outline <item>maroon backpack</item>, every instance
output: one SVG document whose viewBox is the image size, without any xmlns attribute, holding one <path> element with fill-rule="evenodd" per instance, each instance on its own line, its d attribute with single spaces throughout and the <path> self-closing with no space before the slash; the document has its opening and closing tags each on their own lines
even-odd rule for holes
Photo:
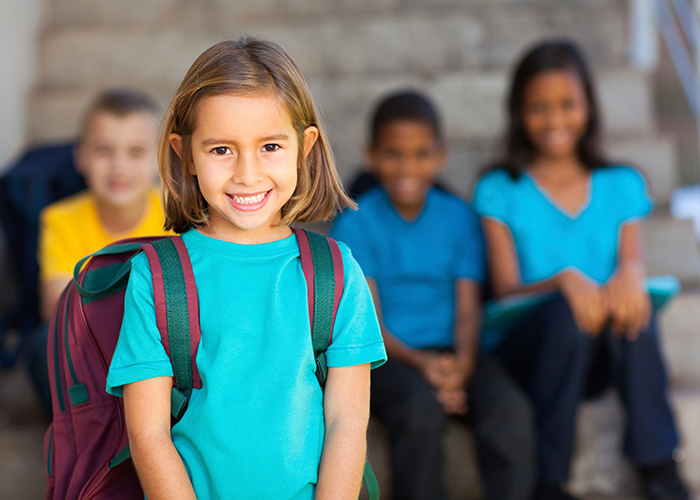
<svg viewBox="0 0 700 500">
<path fill-rule="evenodd" d="M 105 391 L 107 374 L 118 338 L 123 316 L 124 296 L 133 257 L 142 250 L 147 254 L 152 273 L 157 324 L 165 348 L 173 363 L 174 385 L 171 397 L 173 424 L 183 416 L 192 389 L 202 387 L 195 361 L 200 336 L 198 300 L 192 267 L 185 245 L 180 237 L 122 239 L 77 263 L 73 280 L 65 289 L 59 301 L 49 330 L 48 363 L 54 417 L 44 439 L 44 453 L 47 469 L 47 500 L 142 500 L 144 496 L 130 458 L 122 398 L 111 396 Z M 312 340 L 317 362 L 317 376 L 322 386 L 326 376 L 325 351 L 331 341 L 333 323 L 342 293 L 344 279 L 341 253 L 335 240 L 294 228 L 300 249 L 302 267 L 307 283 L 309 314 L 312 326 Z M 376 483 L 371 476 L 367 485 L 372 489 Z M 82 271 L 81 266 L 90 259 Z"/>
</svg>

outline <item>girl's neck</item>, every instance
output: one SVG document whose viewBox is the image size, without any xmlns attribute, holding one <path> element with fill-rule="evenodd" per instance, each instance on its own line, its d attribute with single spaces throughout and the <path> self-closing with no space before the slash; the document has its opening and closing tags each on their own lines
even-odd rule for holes
<svg viewBox="0 0 700 500">
<path fill-rule="evenodd" d="M 200 233 L 213 238 L 238 244 L 247 245 L 251 245 L 268 243 L 284 239 L 291 236 L 292 232 L 289 226 L 277 222 L 273 224 L 266 224 L 262 227 L 251 229 L 241 229 L 232 224 L 222 224 L 210 215 L 210 223 L 197 229 Z"/>
<path fill-rule="evenodd" d="M 139 204 L 126 207 L 115 207 L 102 204 L 98 202 L 96 206 L 98 217 L 104 229 L 108 234 L 119 235 L 127 233 L 135 229 L 142 220 L 146 212 L 148 205 L 147 200 L 142 200 Z"/>
<path fill-rule="evenodd" d="M 535 158 L 528 168 L 529 172 L 539 177 L 551 179 L 562 179 L 587 173 L 587 170 L 584 165 L 580 160 L 576 154 L 564 157 L 550 158 L 540 156 Z"/>
</svg>

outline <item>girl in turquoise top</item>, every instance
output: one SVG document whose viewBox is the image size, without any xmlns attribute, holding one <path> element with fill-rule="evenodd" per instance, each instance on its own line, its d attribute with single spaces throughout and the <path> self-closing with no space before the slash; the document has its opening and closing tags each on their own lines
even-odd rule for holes
<svg viewBox="0 0 700 500">
<path fill-rule="evenodd" d="M 567 42 L 546 42 L 530 50 L 516 68 L 508 102 L 509 124 L 505 139 L 506 158 L 480 180 L 475 190 L 474 207 L 483 221 L 493 291 L 498 299 L 526 292 L 558 291 L 558 297 L 545 305 L 508 335 L 496 352 L 529 392 L 536 406 L 539 437 L 538 455 L 541 481 L 537 498 L 572 498 L 560 488 L 569 475 L 576 410 L 593 373 L 599 383 L 616 382 L 628 415 L 625 452 L 642 473 L 648 499 L 687 499 L 687 494 L 677 475 L 672 456 L 678 440 L 667 397 L 665 376 L 648 294 L 643 286 L 642 221 L 653 206 L 643 175 L 630 167 L 610 165 L 599 151 L 600 116 L 590 75 L 579 49 Z"/>
<path fill-rule="evenodd" d="M 200 307 L 201 338 L 196 360 L 203 388 L 194 390 L 183 418 L 171 428 L 170 403 L 173 369 L 158 336 L 149 263 L 142 254 L 135 259 L 125 299 L 124 320 L 108 377 L 108 392 L 123 396 L 127 428 L 134 464 L 148 499 L 357 499 L 366 455 L 366 431 L 369 415 L 370 368 L 387 359 L 367 282 L 346 246 L 340 245 L 345 273 L 344 289 L 334 323 L 331 347 L 326 351 L 328 370 L 324 393 L 316 380 L 305 284 L 297 243 L 288 224 L 324 220 L 338 209 L 352 205 L 340 186 L 330 150 L 305 81 L 291 58 L 275 43 L 244 38 L 220 43 L 206 50 L 189 69 L 169 108 L 160 145 L 159 162 L 165 193 L 166 228 L 181 233 L 192 262 Z"/>
</svg>

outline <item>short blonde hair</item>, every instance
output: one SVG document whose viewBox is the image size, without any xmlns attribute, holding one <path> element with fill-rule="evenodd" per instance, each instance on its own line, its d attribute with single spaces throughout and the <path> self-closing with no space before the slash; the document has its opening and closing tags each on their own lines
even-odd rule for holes
<svg viewBox="0 0 700 500">
<path fill-rule="evenodd" d="M 215 44 L 200 55 L 187 72 L 167 110 L 159 146 L 159 167 L 164 189 L 165 228 L 179 233 L 208 223 L 208 204 L 201 194 L 196 178 L 189 172 L 192 161 L 191 137 L 196 127 L 197 102 L 206 97 L 224 94 L 253 95 L 274 94 L 288 111 L 297 134 L 299 151 L 297 187 L 289 201 L 282 207 L 282 224 L 317 222 L 330 218 L 339 210 L 355 206 L 342 187 L 324 129 L 307 85 L 299 69 L 290 56 L 278 44 L 248 36 L 235 41 L 225 41 Z M 304 130 L 310 126 L 318 127 L 319 135 L 308 156 L 304 156 Z M 183 137 L 180 155 L 175 152 L 170 143 L 169 137 L 172 132 Z"/>
</svg>

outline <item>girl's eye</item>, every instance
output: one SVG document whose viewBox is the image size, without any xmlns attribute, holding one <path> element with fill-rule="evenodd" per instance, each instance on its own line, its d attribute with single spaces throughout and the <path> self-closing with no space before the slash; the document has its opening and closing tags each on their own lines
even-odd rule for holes
<svg viewBox="0 0 700 500">
<path fill-rule="evenodd" d="M 231 152 L 231 150 L 227 147 L 217 147 L 212 150 L 212 152 L 216 155 L 225 155 Z"/>
<path fill-rule="evenodd" d="M 262 150 L 265 152 L 273 152 L 279 149 L 281 147 L 277 144 L 267 144 L 263 146 Z"/>
</svg>

